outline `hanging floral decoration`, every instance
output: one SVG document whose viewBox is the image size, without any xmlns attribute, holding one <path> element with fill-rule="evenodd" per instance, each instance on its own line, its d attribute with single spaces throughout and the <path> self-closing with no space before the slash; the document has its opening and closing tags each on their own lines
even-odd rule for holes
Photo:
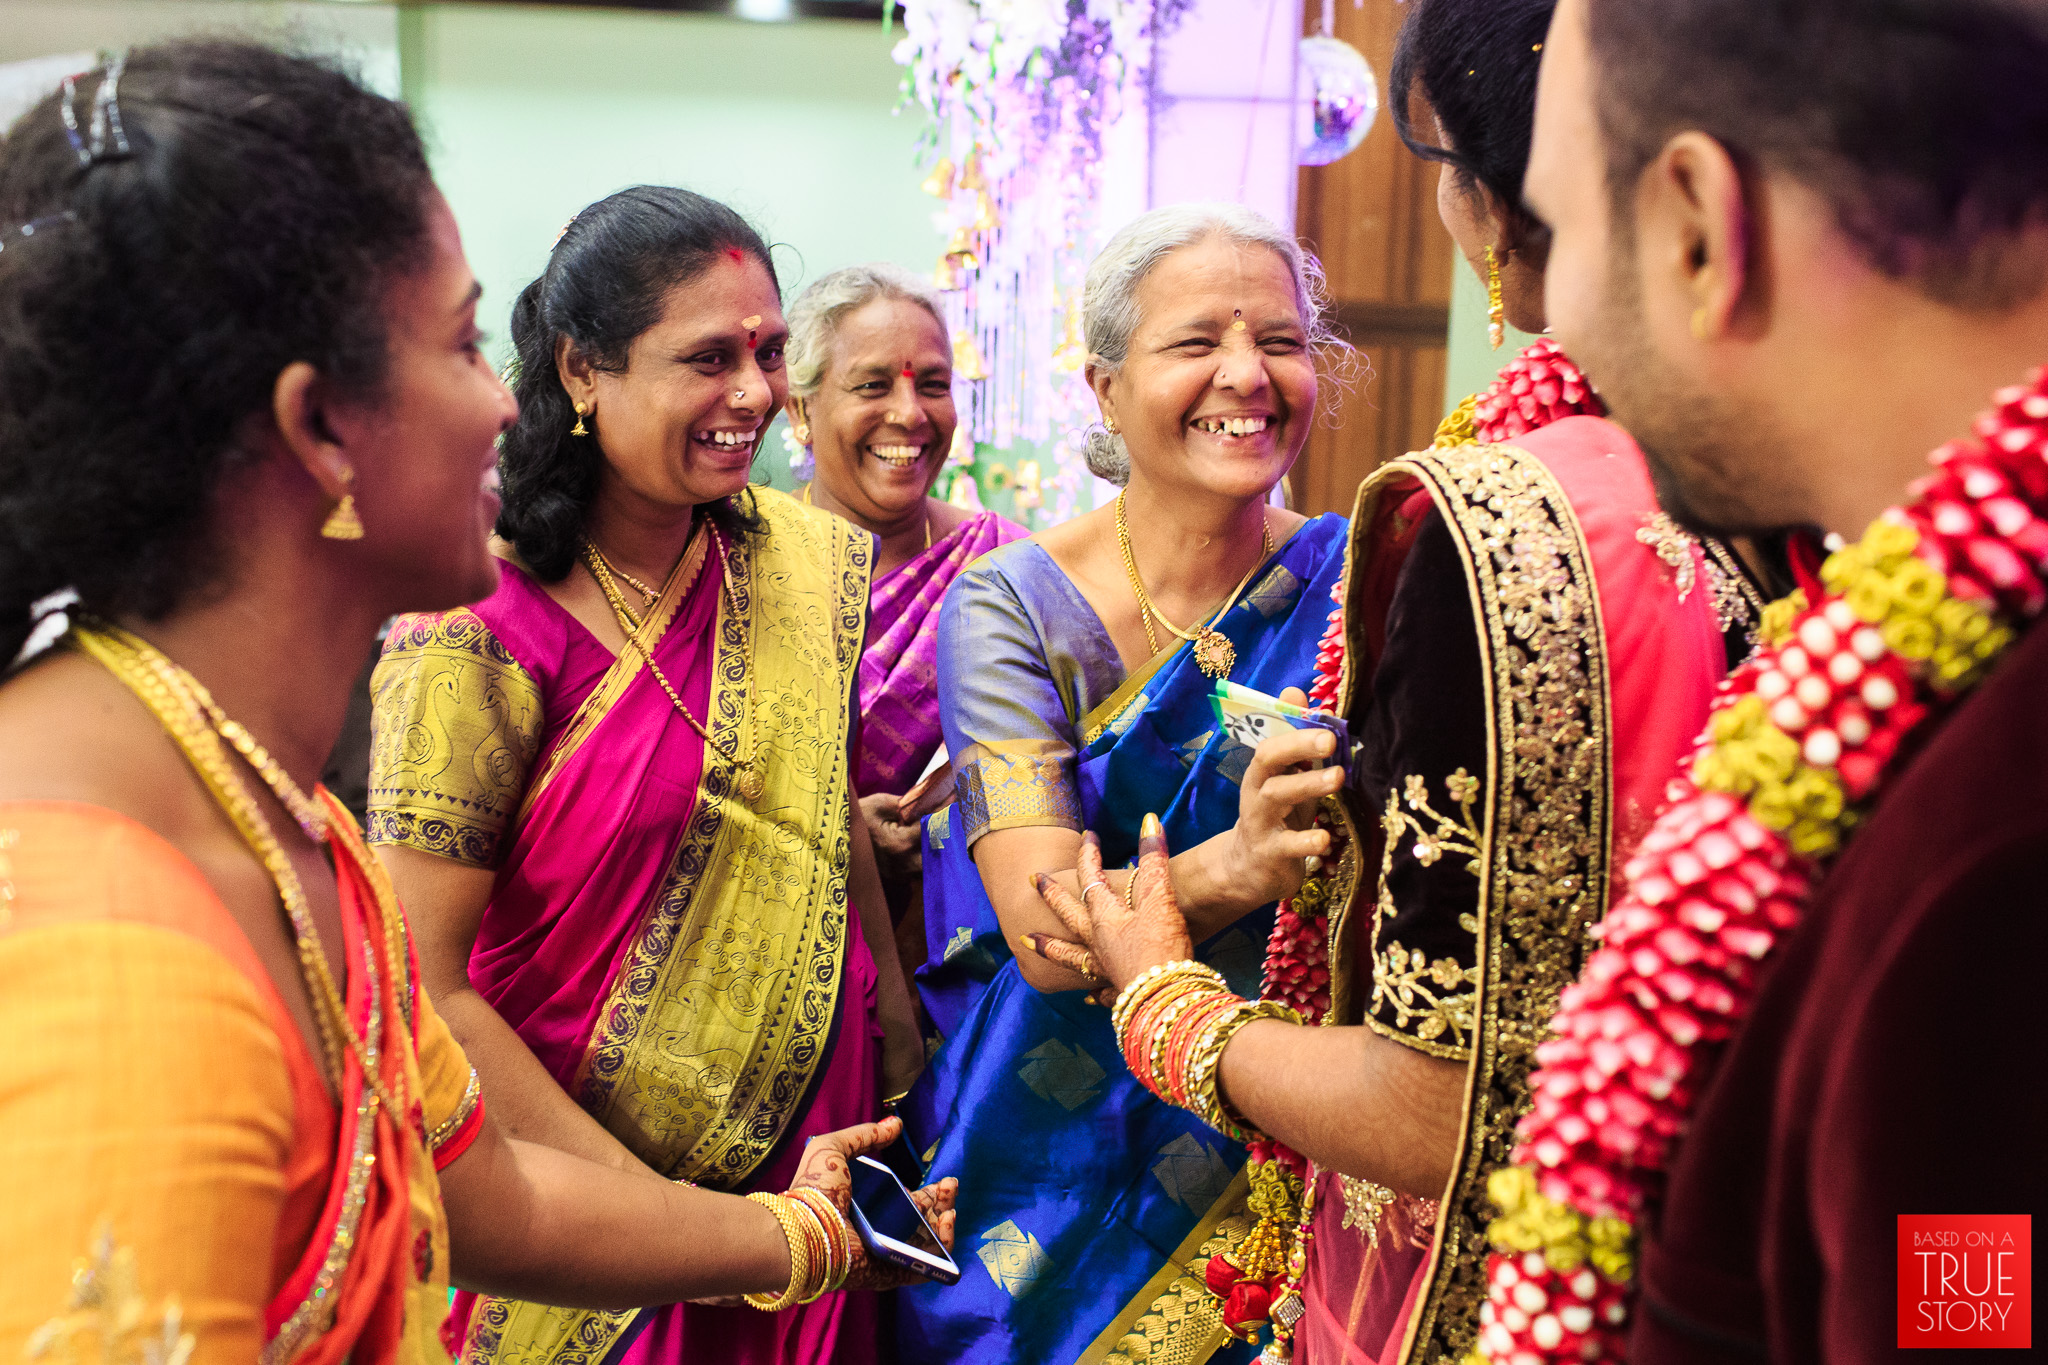
<svg viewBox="0 0 2048 1365">
<path fill-rule="evenodd" d="M 1094 407 L 1082 373 L 1081 290 L 1096 236 L 1104 135 L 1127 105 L 1142 98 L 1155 40 L 1193 0 L 906 0 L 905 36 L 895 49 L 905 102 L 920 106 L 933 117 L 923 150 L 931 170 L 923 188 L 941 202 L 935 220 L 946 242 L 933 274 L 945 297 L 958 377 L 972 382 L 959 393 L 963 432 L 952 462 L 967 476 L 978 444 L 1008 449 L 1020 441 L 1050 447 L 1052 469 L 1039 484 L 1043 506 L 1058 520 L 1073 515 L 1086 474 L 1081 444 Z"/>
<path fill-rule="evenodd" d="M 1550 1039 L 1540 1046 L 1514 1164 L 1493 1173 L 1488 1190 L 1502 1214 L 1490 1227 L 1489 1295 L 1471 1360 L 1518 1364 L 1625 1361 L 1639 1225 L 1656 1203 L 1712 1058 L 1750 1009 L 1762 964 L 1801 920 L 1821 871 L 1854 831 L 1912 731 L 1952 706 L 1986 674 L 2048 600 L 2048 370 L 1997 394 L 1969 438 L 1938 449 L 1908 504 L 1885 511 L 1861 538 L 1825 561 L 1818 602 L 1798 592 L 1765 610 L 1765 647 L 1723 683 L 1687 773 L 1673 782 L 1664 809 L 1625 868 L 1626 892 L 1599 928 L 1602 943 L 1561 998 Z"/>
</svg>

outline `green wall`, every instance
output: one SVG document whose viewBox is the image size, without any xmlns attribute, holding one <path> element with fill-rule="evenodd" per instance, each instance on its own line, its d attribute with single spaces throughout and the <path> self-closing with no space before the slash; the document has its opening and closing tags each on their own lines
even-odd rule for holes
<svg viewBox="0 0 2048 1365">
<path fill-rule="evenodd" d="M 891 37 L 877 24 L 838 20 L 759 24 L 709 15 L 509 6 L 405 6 L 398 17 L 402 78 L 485 292 L 482 314 L 495 358 L 509 356 L 508 314 L 518 291 L 538 273 L 561 227 L 587 203 L 633 183 L 674 183 L 723 200 L 749 217 L 771 243 L 786 300 L 820 274 L 843 265 L 880 258 L 928 273 L 941 245 L 912 155 L 923 114 L 895 114 L 899 68 L 890 60 Z M 758 474 L 789 487 L 787 458 L 777 432 L 765 446 Z"/>
<path fill-rule="evenodd" d="M 891 39 L 878 24 L 831 20 L 765 25 L 706 15 L 490 6 L 434 5 L 404 8 L 398 18 L 402 81 L 431 148 L 437 178 L 454 208 L 470 259 L 482 279 L 494 353 L 507 353 L 506 320 L 515 294 L 536 275 L 561 227 L 578 209 L 616 189 L 639 182 L 679 184 L 723 200 L 747 215 L 776 247 L 776 265 L 788 296 L 823 272 L 849 263 L 880 258 L 928 272 L 941 246 L 911 153 L 922 115 L 896 115 L 898 69 L 889 58 Z"/>
</svg>

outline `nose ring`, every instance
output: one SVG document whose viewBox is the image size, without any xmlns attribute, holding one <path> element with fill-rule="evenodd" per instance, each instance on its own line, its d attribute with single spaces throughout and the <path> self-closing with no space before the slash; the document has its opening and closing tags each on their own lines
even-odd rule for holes
<svg viewBox="0 0 2048 1365">
<path fill-rule="evenodd" d="M 735 390 L 733 396 L 736 403 L 745 400 L 746 389 Z"/>
</svg>

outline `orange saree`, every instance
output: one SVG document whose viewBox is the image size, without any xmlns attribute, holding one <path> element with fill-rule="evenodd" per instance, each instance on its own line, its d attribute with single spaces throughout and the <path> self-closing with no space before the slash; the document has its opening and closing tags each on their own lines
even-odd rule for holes
<svg viewBox="0 0 2048 1365">
<path fill-rule="evenodd" d="M 344 923 L 345 1005 L 383 1090 L 403 1111 L 390 1115 L 352 1053 L 344 1053 L 339 1099 L 333 1096 L 249 941 L 197 869 L 156 833 L 106 808 L 59 802 L 0 803 L 0 1085 L 0 1354 L 15 1359 L 99 1355 L 106 1359 L 320 1365 L 445 1361 L 437 1330 L 447 1302 L 447 1230 L 435 1174 L 472 1142 L 483 1118 L 473 1071 L 420 988 L 402 912 L 343 808 L 324 793 Z"/>
</svg>

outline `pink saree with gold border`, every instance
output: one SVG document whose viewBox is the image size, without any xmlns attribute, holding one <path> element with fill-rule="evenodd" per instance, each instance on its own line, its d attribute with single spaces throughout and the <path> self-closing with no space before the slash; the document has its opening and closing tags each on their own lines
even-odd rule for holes
<svg viewBox="0 0 2048 1365">
<path fill-rule="evenodd" d="M 769 531 L 728 542 L 729 588 L 702 531 L 637 636 L 718 750 L 712 753 L 633 647 L 613 656 L 517 565 L 507 565 L 498 591 L 471 610 L 399 622 L 378 672 L 372 837 L 495 868 L 497 879 L 470 958 L 470 980 L 571 1096 L 656 1172 L 720 1189 L 784 1188 L 809 1136 L 878 1117 L 879 1052 L 874 963 L 847 898 L 853 688 L 866 612 L 869 537 L 767 490 L 754 490 Z M 463 1295 L 454 1314 L 465 1362 L 864 1362 L 874 1358 L 872 1296 L 834 1295 L 781 1315 L 706 1304 L 607 1314 Z M 742 800 L 728 754 L 757 756 L 767 787 L 758 801 Z"/>
</svg>

